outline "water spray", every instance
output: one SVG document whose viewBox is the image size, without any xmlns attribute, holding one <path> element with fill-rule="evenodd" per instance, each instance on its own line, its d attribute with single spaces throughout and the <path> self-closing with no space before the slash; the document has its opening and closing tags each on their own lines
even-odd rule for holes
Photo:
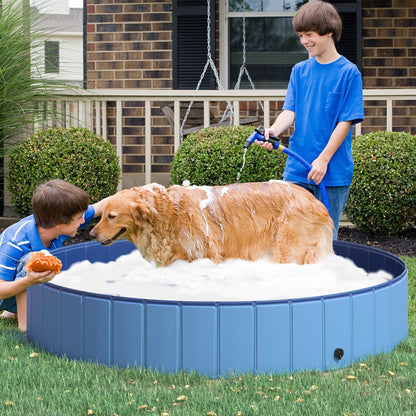
<svg viewBox="0 0 416 416">
<path fill-rule="evenodd" d="M 260 125 L 249 137 L 246 141 L 244 145 L 244 156 L 248 149 L 255 141 L 255 140 L 268 142 L 272 144 L 273 148 L 278 150 L 294 158 L 299 161 L 302 165 L 308 169 L 308 173 L 312 169 L 312 165 L 309 163 L 299 155 L 291 150 L 280 144 L 280 139 L 278 136 L 270 135 L 268 139 L 265 139 L 264 130 Z M 330 215 L 330 210 L 329 201 L 325 186 L 322 180 L 319 185 L 318 185 L 320 189 L 323 203 L 327 209 Z M 241 175 L 241 171 L 239 175 Z"/>
</svg>

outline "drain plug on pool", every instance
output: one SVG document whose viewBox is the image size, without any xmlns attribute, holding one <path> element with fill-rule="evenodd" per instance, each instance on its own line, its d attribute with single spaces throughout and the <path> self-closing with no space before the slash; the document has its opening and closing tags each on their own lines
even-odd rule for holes
<svg viewBox="0 0 416 416">
<path fill-rule="evenodd" d="M 344 354 L 344 350 L 341 348 L 336 348 L 334 352 L 334 358 L 337 360 L 341 360 Z"/>
</svg>

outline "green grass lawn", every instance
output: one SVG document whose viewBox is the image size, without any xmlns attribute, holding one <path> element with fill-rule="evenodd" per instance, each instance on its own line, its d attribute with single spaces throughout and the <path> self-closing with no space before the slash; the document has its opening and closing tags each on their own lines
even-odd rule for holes
<svg viewBox="0 0 416 416">
<path fill-rule="evenodd" d="M 48 415 L 71 416 L 94 415 L 113 416 L 140 415 L 191 416 L 306 415 L 338 415 L 342 416 L 355 415 L 398 415 L 416 415 L 416 258 L 403 257 L 407 265 L 409 273 L 409 336 L 392 353 L 371 357 L 344 369 L 325 372 L 299 372 L 291 374 L 247 375 L 216 379 L 210 379 L 195 373 L 167 374 L 140 369 L 109 368 L 90 363 L 59 358 L 33 346 L 17 328 L 15 322 L 0 322 L 0 360 L 1 372 L 0 415 L 39 416 Z"/>
</svg>

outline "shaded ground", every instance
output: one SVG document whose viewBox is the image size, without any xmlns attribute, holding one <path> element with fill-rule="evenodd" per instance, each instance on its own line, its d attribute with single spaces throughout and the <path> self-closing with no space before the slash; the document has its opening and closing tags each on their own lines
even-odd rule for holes
<svg viewBox="0 0 416 416">
<path fill-rule="evenodd" d="M 379 236 L 373 236 L 351 227 L 340 227 L 338 237 L 339 240 L 347 241 L 379 248 L 397 255 L 404 255 L 412 257 L 416 257 L 416 229 L 408 230 L 398 235 L 389 237 Z M 83 231 L 78 233 L 76 237 L 70 238 L 63 244 L 65 245 L 74 244 L 91 240 L 87 232 Z"/>
<path fill-rule="evenodd" d="M 363 232 L 355 228 L 341 227 L 339 230 L 338 239 L 341 240 L 367 245 L 379 248 L 397 255 L 404 255 L 412 257 L 416 257 L 416 229 L 414 228 L 406 231 L 394 236 L 389 237 L 381 236 L 373 236 Z"/>
</svg>

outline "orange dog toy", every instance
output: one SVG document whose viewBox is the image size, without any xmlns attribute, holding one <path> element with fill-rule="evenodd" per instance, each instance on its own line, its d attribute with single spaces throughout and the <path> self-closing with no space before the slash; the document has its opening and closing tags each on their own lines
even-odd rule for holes
<svg viewBox="0 0 416 416">
<path fill-rule="evenodd" d="M 60 260 L 56 257 L 52 255 L 46 255 L 42 252 L 33 252 L 31 258 L 27 261 L 26 266 L 29 270 L 36 272 L 41 272 L 50 270 L 55 272 L 56 274 L 60 273 L 61 267 L 62 269 L 62 264 Z"/>
</svg>

